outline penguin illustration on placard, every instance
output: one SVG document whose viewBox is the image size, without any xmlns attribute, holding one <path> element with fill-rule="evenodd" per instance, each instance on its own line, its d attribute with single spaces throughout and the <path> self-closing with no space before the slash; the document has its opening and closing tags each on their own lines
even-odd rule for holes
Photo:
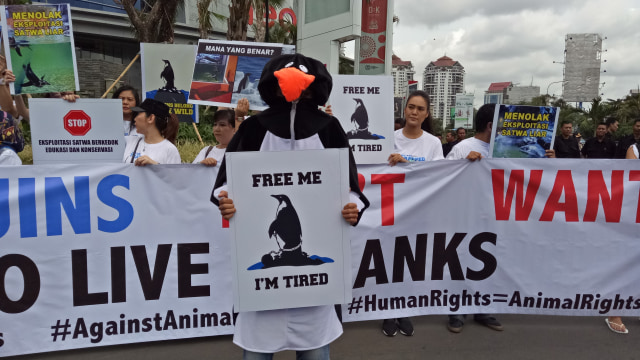
<svg viewBox="0 0 640 360">
<path fill-rule="evenodd" d="M 302 251 L 302 226 L 297 212 L 288 196 L 283 194 L 270 195 L 278 201 L 275 218 L 271 223 L 268 229 L 268 235 L 270 239 L 275 238 L 278 249 L 262 256 L 261 262 L 250 267 L 249 270 L 253 270 L 281 266 L 294 266 L 317 265 L 334 262 L 332 259 L 315 255 L 309 256 L 306 252 Z"/>
<path fill-rule="evenodd" d="M 166 81 L 166 83 L 163 89 L 163 90 L 168 91 L 177 92 L 174 81 L 175 80 L 175 76 L 174 71 L 169 60 L 164 60 L 163 58 L 163 63 L 164 61 L 165 65 L 162 72 L 161 71 L 160 77 Z"/>
<path fill-rule="evenodd" d="M 358 98 L 352 99 L 356 102 L 356 106 L 352 115 L 351 116 L 351 123 L 355 125 L 355 129 L 347 132 L 348 139 L 384 139 L 382 135 L 372 134 L 369 130 L 369 118 L 367 110 L 364 103 L 362 99 Z"/>
</svg>

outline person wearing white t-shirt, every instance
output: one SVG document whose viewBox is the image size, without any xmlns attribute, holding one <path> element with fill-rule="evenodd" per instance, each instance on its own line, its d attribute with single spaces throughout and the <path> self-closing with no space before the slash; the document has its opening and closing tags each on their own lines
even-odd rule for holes
<svg viewBox="0 0 640 360">
<path fill-rule="evenodd" d="M 174 144 L 178 130 L 178 121 L 175 115 L 170 114 L 168 105 L 152 99 L 147 99 L 137 107 L 132 107 L 131 110 L 139 113 L 135 119 L 135 124 L 137 132 L 143 136 L 127 136 L 123 162 L 128 163 L 133 163 L 137 166 L 141 166 L 157 164 L 181 164 L 180 154 Z"/>
<path fill-rule="evenodd" d="M 461 141 L 452 148 L 446 159 L 452 160 L 467 159 L 473 162 L 489 156 L 489 146 L 491 137 L 495 107 L 495 104 L 485 104 L 477 111 L 475 122 L 475 136 Z M 494 317 L 489 314 L 474 314 L 474 320 L 479 323 L 497 331 L 503 331 L 501 323 Z M 453 315 L 449 315 L 448 330 L 454 333 L 461 333 L 466 315 L 458 314 Z"/>
<path fill-rule="evenodd" d="M 202 164 L 208 166 L 215 166 L 222 161 L 228 144 L 235 133 L 235 112 L 232 110 L 226 109 L 224 110 L 219 110 L 214 114 L 213 121 L 213 133 L 218 145 L 214 146 L 208 146 L 202 149 L 193 162 L 195 164 Z"/>
<path fill-rule="evenodd" d="M 390 165 L 395 165 L 399 162 L 420 162 L 443 159 L 442 145 L 439 139 L 433 135 L 423 130 L 424 123 L 428 122 L 427 128 L 431 128 L 431 119 L 429 111 L 429 99 L 427 94 L 422 91 L 416 91 L 411 94 L 408 99 L 405 108 L 405 126 L 394 133 L 394 150 L 397 152 L 390 155 L 388 160 Z"/>
<path fill-rule="evenodd" d="M 417 162 L 421 162 L 444 159 L 443 154 L 441 141 L 436 137 L 428 132 L 432 130 L 432 120 L 429 112 L 430 102 L 428 94 L 422 91 L 415 91 L 409 95 L 404 109 L 405 119 L 405 124 L 403 128 L 399 129 L 394 132 L 394 153 L 390 155 L 388 159 L 389 165 L 394 166 L 398 163 Z M 385 336 L 395 336 L 399 330 L 402 335 L 411 336 L 414 334 L 414 328 L 409 317 L 404 318 L 388 319 L 383 320 L 382 331 Z"/>
</svg>

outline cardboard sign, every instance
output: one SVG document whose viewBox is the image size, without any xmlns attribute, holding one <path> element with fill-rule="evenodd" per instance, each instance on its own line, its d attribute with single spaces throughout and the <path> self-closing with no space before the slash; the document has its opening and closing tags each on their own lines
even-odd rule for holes
<svg viewBox="0 0 640 360">
<path fill-rule="evenodd" d="M 291 45 L 268 43 L 240 42 L 204 40 L 199 40 L 188 103 L 220 106 L 235 107 L 239 99 L 248 98 L 251 110 L 263 110 L 267 108 L 267 104 L 263 102 L 258 91 L 258 82 L 265 64 L 274 57 L 284 54 L 295 54 L 295 47 Z"/>
<path fill-rule="evenodd" d="M 32 144 L 34 164 L 75 163 L 91 163 L 96 162 L 117 163 L 122 162 L 125 145 L 121 121 L 117 121 L 122 117 L 122 103 L 120 99 L 78 99 L 74 104 L 60 99 L 33 98 L 30 102 Z"/>
<path fill-rule="evenodd" d="M 180 122 L 198 122 L 198 109 L 197 105 L 187 103 L 195 59 L 196 45 L 159 44 L 141 43 L 141 54 L 142 88 L 143 99 L 150 98 L 163 102 L 169 106 L 171 113 L 175 114 Z"/>
<path fill-rule="evenodd" d="M 3 33 L 4 47 L 8 69 L 12 70 L 16 78 L 16 82 L 10 84 L 11 94 L 32 93 L 43 93 L 73 91 L 79 90 L 79 84 L 75 54 L 75 50 L 69 4 L 43 4 L 41 5 L 8 5 L 0 8 Z"/>
<path fill-rule="evenodd" d="M 233 242 L 234 308 L 238 311 L 253 311 L 347 303 L 351 299 L 350 248 L 348 233 L 350 227 L 342 217 L 341 210 L 348 201 L 348 149 L 326 149 L 320 150 L 269 152 L 235 152 L 226 154 L 229 194 L 237 210 L 230 223 Z"/>
<path fill-rule="evenodd" d="M 552 149 L 560 108 L 516 105 L 496 105 L 489 151 L 489 156 L 497 158 L 545 158 L 545 150 Z"/>
<path fill-rule="evenodd" d="M 339 75 L 333 75 L 333 88 L 330 97 L 330 102 L 334 116 L 339 119 L 349 139 L 355 159 L 357 164 L 367 164 L 386 163 L 388 157 L 394 150 L 394 113 L 393 80 L 391 76 Z"/>
</svg>

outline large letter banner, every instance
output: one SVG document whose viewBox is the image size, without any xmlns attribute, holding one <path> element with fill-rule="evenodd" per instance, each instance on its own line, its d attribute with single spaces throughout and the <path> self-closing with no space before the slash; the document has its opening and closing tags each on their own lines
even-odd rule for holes
<svg viewBox="0 0 640 360">
<path fill-rule="evenodd" d="M 190 165 L 156 165 L 142 168 L 121 164 L 96 166 L 37 166 L 5 167 L 0 176 L 0 290 L 0 356 L 4 356 L 87 347 L 233 333 L 233 317 L 227 236 L 218 209 L 208 201 L 216 169 Z"/>
<path fill-rule="evenodd" d="M 640 219 L 639 204 L 640 173 L 635 162 L 624 160 L 599 160 L 532 159 L 528 160 L 484 159 L 476 163 L 465 161 L 442 161 L 404 166 L 359 166 L 365 194 L 371 203 L 352 235 L 353 299 L 343 310 L 345 321 L 351 321 L 431 314 L 507 313 L 597 316 L 620 315 L 637 317 L 640 313 L 640 244 L 638 237 Z"/>
<path fill-rule="evenodd" d="M 351 299 L 350 243 L 347 236 L 350 227 L 341 216 L 341 209 L 349 202 L 348 188 L 348 149 L 326 149 L 322 150 L 268 152 L 235 152 L 226 154 L 229 192 L 237 211 L 230 221 L 233 241 L 234 307 L 236 311 L 252 311 L 345 303 Z"/>
</svg>

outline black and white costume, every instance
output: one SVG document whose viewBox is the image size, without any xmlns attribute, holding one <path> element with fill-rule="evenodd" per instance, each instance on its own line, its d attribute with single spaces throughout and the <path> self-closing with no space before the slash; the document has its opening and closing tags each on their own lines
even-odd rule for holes
<svg viewBox="0 0 640 360">
<path fill-rule="evenodd" d="M 258 88 L 263 99 L 270 107 L 261 113 L 242 122 L 237 132 L 227 147 L 227 152 L 244 151 L 278 151 L 335 148 L 349 148 L 348 139 L 338 120 L 318 109 L 319 105 L 325 105 L 331 91 L 332 79 L 323 64 L 315 60 L 297 55 L 284 55 L 273 59 L 264 68 Z M 295 350 L 299 351 L 315 349 L 327 345 L 341 335 L 342 329 L 333 306 L 315 306 L 311 307 L 253 312 L 243 312 L 238 316 L 234 338 L 234 343 L 247 350 L 255 352 L 270 353 L 286 350 Z M 308 74 L 314 75 L 315 79 L 303 93 L 299 100 L 289 102 L 283 97 L 274 71 L 293 65 Z M 350 152 L 349 184 L 351 189 L 351 202 L 358 204 L 359 213 L 358 221 L 369 203 L 359 189 L 357 171 L 353 156 Z M 226 188 L 226 169 L 224 160 L 220 168 L 211 199 L 214 203 L 218 204 L 217 194 Z"/>
</svg>

